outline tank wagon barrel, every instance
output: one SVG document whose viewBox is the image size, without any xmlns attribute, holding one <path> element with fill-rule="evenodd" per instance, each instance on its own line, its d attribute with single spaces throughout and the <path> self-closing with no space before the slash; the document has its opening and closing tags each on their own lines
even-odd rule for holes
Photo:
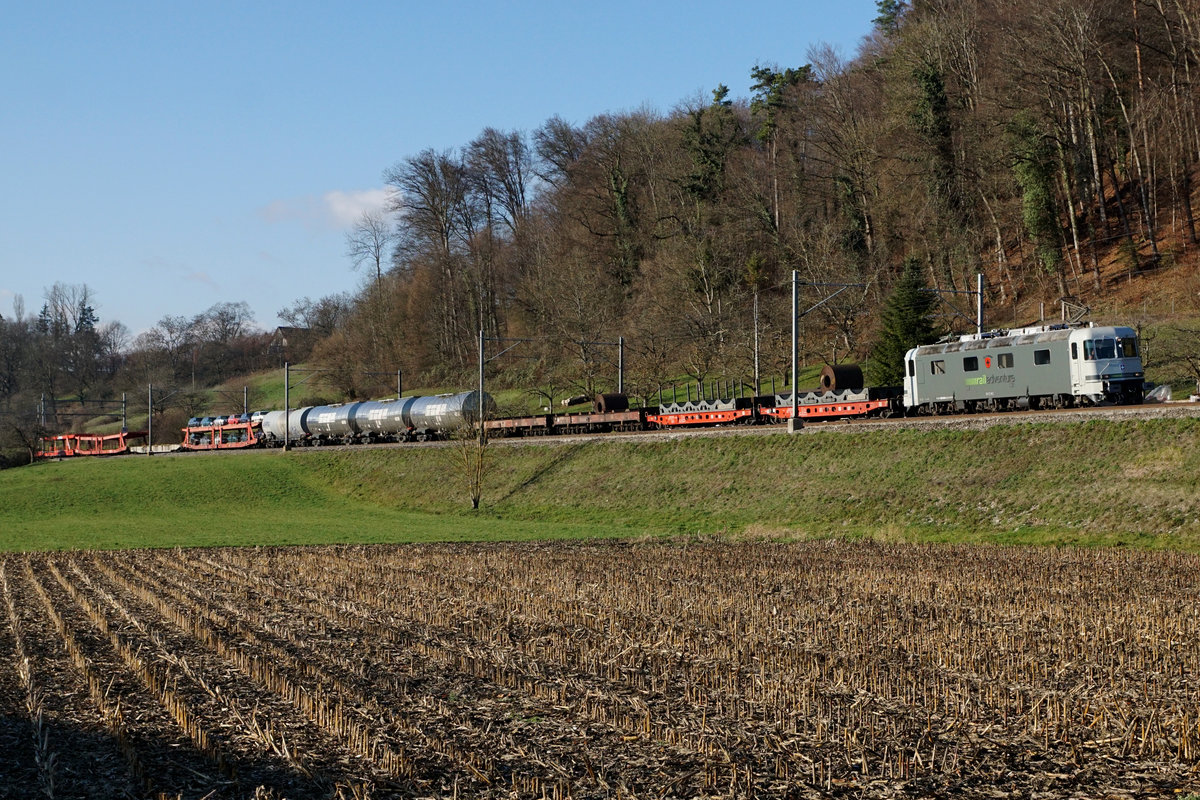
<svg viewBox="0 0 1200 800">
<path fill-rule="evenodd" d="M 359 432 L 354 419 L 355 413 L 362 403 L 357 402 L 330 406 L 313 407 L 305 417 L 306 424 L 305 428 L 310 435 L 331 438 L 340 437 L 344 438 L 354 436 Z"/>
<path fill-rule="evenodd" d="M 494 416 L 496 407 L 494 400 L 485 392 L 482 405 L 477 391 L 429 396 L 417 396 L 379 401 L 363 401 L 341 404 L 305 407 L 285 412 L 281 410 L 268 412 L 262 419 L 263 434 L 268 444 L 281 444 L 287 438 L 299 444 L 350 443 L 361 441 L 422 441 L 445 437 L 457 429 L 475 424 L 479 417 L 481 405 L 486 416 Z"/>
<path fill-rule="evenodd" d="M 307 434 L 304 426 L 308 414 L 313 407 L 302 407 L 288 411 L 274 410 L 267 413 L 262 419 L 262 428 L 264 435 L 269 442 L 277 439 L 281 443 L 286 439 L 300 440 Z"/>
<path fill-rule="evenodd" d="M 404 412 L 406 421 L 412 429 L 443 433 L 474 424 L 479 420 L 481 408 L 477 391 L 455 394 L 418 397 Z M 490 396 L 485 393 L 482 409 L 485 416 L 495 416 L 496 405 Z"/>
<path fill-rule="evenodd" d="M 419 398 L 413 397 L 364 402 L 358 405 L 353 416 L 353 421 L 357 434 L 368 439 L 384 438 L 408 429 L 409 425 L 406 421 L 405 409 Z"/>
</svg>

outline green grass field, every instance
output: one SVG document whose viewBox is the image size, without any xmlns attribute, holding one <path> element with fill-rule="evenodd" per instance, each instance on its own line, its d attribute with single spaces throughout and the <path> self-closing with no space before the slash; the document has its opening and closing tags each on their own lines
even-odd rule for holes
<svg viewBox="0 0 1200 800">
<path fill-rule="evenodd" d="M 598 535 L 602 533 L 587 526 L 568 526 L 516 519 L 475 521 L 469 517 L 430 513 L 362 499 L 338 485 L 304 453 L 260 452 L 67 460 L 0 472 L 0 494 L 5 498 L 0 514 L 0 550 L 32 550 L 239 545 L 300 544 L 485 539 L 523 539 Z M 345 460 L 353 464 L 355 453 Z"/>
<path fill-rule="evenodd" d="M 1200 550 L 1200 420 L 1079 423 L 999 426 L 979 431 L 913 430 L 861 433 L 820 430 L 799 437 L 783 434 L 689 438 L 663 442 L 552 442 L 514 448 L 500 442 L 489 447 L 490 468 L 480 512 L 470 511 L 463 482 L 447 449 L 404 447 L 355 451 L 309 450 L 118 458 L 54 462 L 0 472 L 0 550 L 174 546 L 481 540 L 577 537 L 711 535 L 765 538 L 864 537 L 894 540 L 1141 546 Z"/>
</svg>

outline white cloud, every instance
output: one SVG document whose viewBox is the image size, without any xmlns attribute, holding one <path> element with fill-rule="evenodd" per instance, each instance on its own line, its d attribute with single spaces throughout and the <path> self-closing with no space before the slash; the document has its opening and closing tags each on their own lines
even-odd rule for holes
<svg viewBox="0 0 1200 800">
<path fill-rule="evenodd" d="M 365 212 L 382 212 L 386 207 L 390 194 L 388 190 L 381 188 L 348 192 L 344 192 L 337 190 L 326 193 L 323 198 L 326 208 L 339 227 L 348 228 L 358 221 Z"/>
<path fill-rule="evenodd" d="M 202 285 L 214 290 L 220 292 L 221 288 L 214 278 L 204 271 L 195 271 L 183 276 L 185 281 Z"/>
<path fill-rule="evenodd" d="M 344 230 L 350 228 L 365 212 L 380 212 L 384 210 L 390 196 L 389 190 L 382 188 L 360 190 L 332 190 L 320 196 L 308 196 L 277 200 L 262 208 L 259 214 L 270 223 L 298 222 L 310 229 L 325 229 Z"/>
</svg>

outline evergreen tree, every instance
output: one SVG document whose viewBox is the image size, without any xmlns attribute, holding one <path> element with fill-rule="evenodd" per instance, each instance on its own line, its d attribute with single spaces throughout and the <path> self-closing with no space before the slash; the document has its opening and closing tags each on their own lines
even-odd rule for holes
<svg viewBox="0 0 1200 800">
<path fill-rule="evenodd" d="M 904 0 L 877 0 L 876 4 L 879 14 L 872 22 L 886 35 L 890 36 L 896 33 L 899 29 L 901 21 L 909 6 Z"/>
<path fill-rule="evenodd" d="M 1008 125 L 1013 148 L 1013 171 L 1022 196 L 1022 218 L 1026 230 L 1035 247 L 1036 257 L 1046 273 L 1055 276 L 1061 294 L 1068 294 L 1062 269 L 1062 230 L 1057 203 L 1055 158 L 1051 139 L 1041 131 L 1029 114 L 1021 112 Z"/>
<path fill-rule="evenodd" d="M 882 331 L 872 350 L 867 370 L 868 383 L 875 386 L 900 386 L 904 375 L 904 356 L 910 348 L 936 341 L 940 333 L 933 320 L 933 311 L 938 298 L 926 285 L 918 260 L 910 258 L 906 260 L 903 274 L 888 299 L 882 312 Z"/>
</svg>

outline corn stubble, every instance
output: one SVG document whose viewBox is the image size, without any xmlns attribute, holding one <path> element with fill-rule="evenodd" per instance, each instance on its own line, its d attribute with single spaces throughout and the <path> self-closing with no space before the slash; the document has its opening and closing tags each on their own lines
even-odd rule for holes
<svg viewBox="0 0 1200 800">
<path fill-rule="evenodd" d="M 1132 796 L 1185 794 L 1200 788 L 1200 618 L 1196 613 L 1198 558 L 1183 554 L 819 543 L 797 544 L 478 545 L 159 551 L 4 556 L 0 563 L 0 666 L 4 727 L 6 797 L 370 798 L 375 797 L 669 797 Z"/>
</svg>

